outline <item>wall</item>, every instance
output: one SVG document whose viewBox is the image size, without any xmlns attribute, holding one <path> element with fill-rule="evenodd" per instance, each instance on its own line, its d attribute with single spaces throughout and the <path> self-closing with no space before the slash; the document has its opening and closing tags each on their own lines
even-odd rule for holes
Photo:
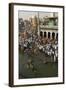
<svg viewBox="0 0 66 90">
<path fill-rule="evenodd" d="M 8 43 L 9 39 L 8 34 L 9 29 L 7 28 L 9 28 L 8 24 L 9 26 L 9 22 L 8 19 L 9 21 L 8 16 L 9 16 L 8 13 L 9 13 L 8 10 L 8 3 L 10 2 L 14 2 L 29 3 L 44 4 L 48 4 L 52 5 L 50 4 L 59 5 L 64 5 L 66 7 L 65 3 L 66 3 L 65 1 L 66 1 L 66 0 L 4 0 L 0 0 L 0 90 L 11 90 L 10 86 L 9 88 L 8 85 L 8 62 L 9 58 L 8 60 L 9 56 L 8 45 L 9 41 Z M 38 90 L 42 89 L 40 90 L 45 90 L 43 89 L 47 90 L 51 89 L 52 90 L 58 90 L 56 89 L 61 90 L 65 90 L 66 86 L 66 84 L 62 85 L 57 85 L 43 86 L 39 86 L 29 87 L 25 87 L 11 88 L 14 90 L 23 90 L 21 89 L 26 90 L 34 90 L 34 89 Z M 65 20 L 66 22 L 66 19 Z M 65 32 L 66 34 L 66 31 Z M 66 36 L 65 37 L 66 39 Z M 66 48 L 65 49 L 66 51 Z"/>
</svg>

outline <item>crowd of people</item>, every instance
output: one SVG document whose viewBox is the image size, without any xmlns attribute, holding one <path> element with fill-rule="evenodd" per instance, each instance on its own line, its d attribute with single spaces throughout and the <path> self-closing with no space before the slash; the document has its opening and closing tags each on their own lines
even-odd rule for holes
<svg viewBox="0 0 66 90">
<path fill-rule="evenodd" d="M 37 35 L 33 34 L 29 35 L 27 33 L 27 37 L 25 38 L 20 35 L 19 36 L 19 49 L 23 51 L 25 54 L 25 52 L 29 53 L 30 52 L 32 54 L 37 54 L 38 52 L 39 51 L 48 55 L 48 56 L 52 56 L 53 54 L 54 60 L 52 61 L 56 62 L 58 59 L 58 40 L 56 40 L 52 39 L 52 40 L 45 38 L 43 38 Z"/>
</svg>

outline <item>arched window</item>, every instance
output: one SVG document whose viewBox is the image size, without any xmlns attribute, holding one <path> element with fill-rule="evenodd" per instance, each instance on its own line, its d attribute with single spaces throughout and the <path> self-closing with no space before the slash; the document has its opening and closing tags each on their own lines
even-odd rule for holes
<svg viewBox="0 0 66 90">
<path fill-rule="evenodd" d="M 56 35 L 56 39 L 58 40 L 58 32 Z"/>
<path fill-rule="evenodd" d="M 44 37 L 46 37 L 46 32 L 44 32 Z"/>
<path fill-rule="evenodd" d="M 52 39 L 56 38 L 55 37 L 55 33 L 53 31 L 52 35 Z"/>
<path fill-rule="evenodd" d="M 40 31 L 40 36 L 43 37 L 43 33 L 44 32 Z"/>
<path fill-rule="evenodd" d="M 48 32 L 48 38 L 50 38 L 50 32 Z"/>
</svg>

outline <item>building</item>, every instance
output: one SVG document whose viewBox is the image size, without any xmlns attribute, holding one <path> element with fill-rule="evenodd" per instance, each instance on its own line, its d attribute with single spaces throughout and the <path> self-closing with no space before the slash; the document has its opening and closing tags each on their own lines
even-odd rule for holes
<svg viewBox="0 0 66 90">
<path fill-rule="evenodd" d="M 38 31 L 38 35 L 42 37 L 43 38 L 52 39 L 56 39 L 57 41 L 58 37 L 58 15 L 56 13 L 52 13 L 50 17 L 48 16 L 49 17 L 44 17 L 44 23 L 42 20 L 43 24 L 41 23 L 39 26 Z"/>
</svg>

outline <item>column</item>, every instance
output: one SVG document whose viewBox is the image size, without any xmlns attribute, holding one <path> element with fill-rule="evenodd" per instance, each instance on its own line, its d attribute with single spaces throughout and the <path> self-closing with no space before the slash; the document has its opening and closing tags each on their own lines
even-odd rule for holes
<svg viewBox="0 0 66 90">
<path fill-rule="evenodd" d="M 55 33 L 55 40 L 56 38 L 56 31 Z"/>
<path fill-rule="evenodd" d="M 51 31 L 50 33 L 50 40 L 51 38 Z"/>
<path fill-rule="evenodd" d="M 46 38 L 48 38 L 48 32 L 46 30 Z"/>
</svg>

